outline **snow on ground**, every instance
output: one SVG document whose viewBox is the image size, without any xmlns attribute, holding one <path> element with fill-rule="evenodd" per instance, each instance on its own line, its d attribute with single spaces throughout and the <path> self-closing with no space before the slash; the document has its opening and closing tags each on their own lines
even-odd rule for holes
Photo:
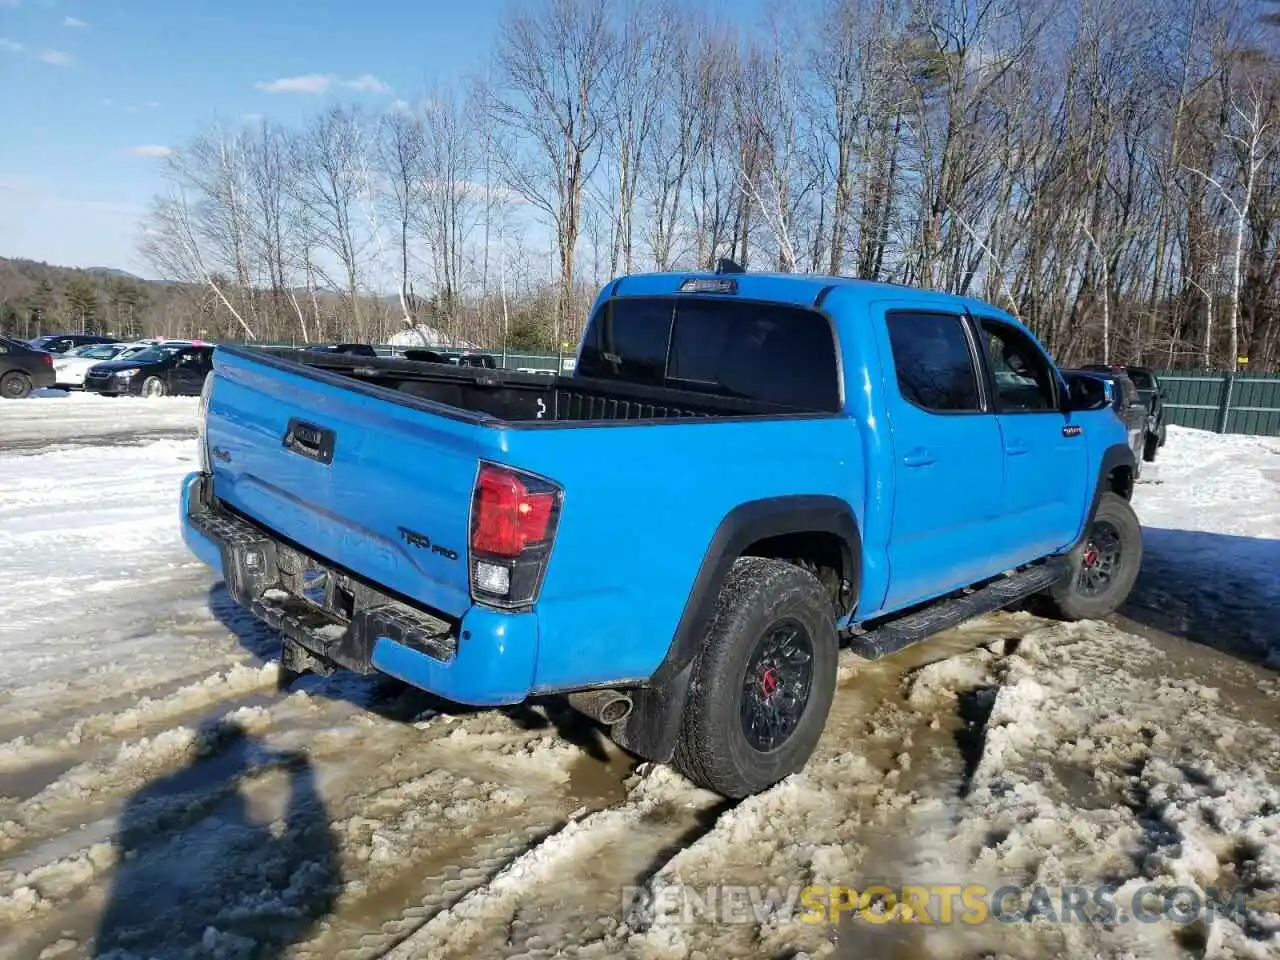
<svg viewBox="0 0 1280 960">
<path fill-rule="evenodd" d="M 1275 619 L 1280 593 L 1280 438 L 1222 435 L 1170 426 L 1168 441 L 1154 464 L 1148 464 L 1133 498 L 1144 527 L 1146 559 L 1143 582 L 1134 597 L 1134 606 L 1155 612 L 1151 624 L 1207 644 L 1238 650 L 1280 666 L 1280 628 Z"/>
<path fill-rule="evenodd" d="M 381 678 L 309 677 L 279 691 L 274 638 L 233 606 L 211 574 L 187 556 L 176 533 L 177 480 L 193 466 L 194 401 L 133 401 L 74 396 L 0 405 L 0 958 L 101 957 L 423 957 L 557 956 L 1234 957 L 1280 957 L 1280 675 L 1258 661 L 1275 649 L 1280 537 L 1280 442 L 1174 430 L 1134 496 L 1148 534 L 1144 570 L 1132 603 L 1111 623 L 1057 624 L 1021 611 L 982 618 L 883 662 L 843 662 L 839 694 L 818 752 L 802 772 L 757 797 L 730 804 L 654 764 L 640 766 L 554 701 L 501 711 L 469 711 Z M 1193 923 L 875 923 L 847 912 L 837 923 L 807 923 L 785 893 L 809 884 L 875 884 L 1040 884 L 1055 897 L 1075 885 L 1111 884 L 1121 905 L 1139 888 L 1244 899 L 1244 912 Z M 743 912 L 663 909 L 686 895 L 754 883 L 777 896 Z M 1027 909 L 1025 890 L 1004 905 Z"/>
<path fill-rule="evenodd" d="M 47 446 L 53 443 L 75 444 L 121 442 L 131 442 L 140 436 L 195 436 L 195 414 L 199 399 L 192 397 L 145 398 L 135 397 L 106 398 L 97 394 L 49 389 L 38 391 L 26 400 L 0 404 L 0 453 Z"/>
</svg>

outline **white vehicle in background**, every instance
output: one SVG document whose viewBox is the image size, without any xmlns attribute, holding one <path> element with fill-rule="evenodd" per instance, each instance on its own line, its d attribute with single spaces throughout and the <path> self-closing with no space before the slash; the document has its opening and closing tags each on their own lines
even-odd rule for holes
<svg viewBox="0 0 1280 960">
<path fill-rule="evenodd" d="M 126 359 L 155 345 L 159 341 L 153 340 L 144 340 L 127 343 L 96 344 L 80 347 L 54 359 L 55 384 L 56 388 L 79 388 L 83 386 L 86 374 L 91 367 L 101 362 Z M 185 341 L 171 341 L 175 343 L 185 343 Z"/>
</svg>

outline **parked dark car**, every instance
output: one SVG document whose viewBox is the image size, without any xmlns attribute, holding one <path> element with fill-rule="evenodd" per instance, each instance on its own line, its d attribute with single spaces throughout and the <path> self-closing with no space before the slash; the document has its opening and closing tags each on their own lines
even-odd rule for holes
<svg viewBox="0 0 1280 960">
<path fill-rule="evenodd" d="M 338 344 L 318 344 L 310 346 L 306 349 L 313 352 L 335 353 L 371 357 L 376 357 L 377 353 L 372 345 L 357 343 L 340 343 Z"/>
<path fill-rule="evenodd" d="M 447 362 L 454 365 L 487 369 L 497 369 L 497 363 L 494 357 L 486 354 L 468 352 L 447 358 Z"/>
<path fill-rule="evenodd" d="M 1127 376 L 1123 367 L 1089 365 L 1083 368 L 1063 371 L 1073 396 L 1078 392 L 1083 396 L 1089 392 L 1087 381 L 1094 378 L 1109 385 L 1109 394 L 1112 407 L 1125 427 L 1128 444 L 1134 455 L 1137 465 L 1135 476 L 1140 475 L 1147 440 L 1148 410 L 1142 402 L 1138 389 L 1132 379 Z"/>
<path fill-rule="evenodd" d="M 1152 462 L 1156 459 L 1158 449 L 1166 443 L 1167 435 L 1166 412 L 1162 388 L 1156 375 L 1149 368 L 1126 365 L 1116 365 L 1092 364 L 1086 365 L 1085 370 L 1111 371 L 1116 370 L 1124 372 L 1133 383 L 1137 390 L 1141 401 L 1147 412 L 1147 424 L 1141 453 L 1143 461 Z"/>
<path fill-rule="evenodd" d="M 213 345 L 162 343 L 126 359 L 97 364 L 87 372 L 83 390 L 108 395 L 138 395 L 152 397 L 171 395 L 199 395 L 206 377 L 212 370 Z"/>
<path fill-rule="evenodd" d="M 116 338 L 104 335 L 82 334 L 54 334 L 38 337 L 28 342 L 37 349 L 56 354 L 62 354 L 77 347 L 94 344 L 106 344 L 118 342 Z"/>
<path fill-rule="evenodd" d="M 34 389 L 53 387 L 55 380 L 52 354 L 35 348 L 25 342 L 0 335 L 0 397 L 7 399 L 23 399 Z"/>
</svg>

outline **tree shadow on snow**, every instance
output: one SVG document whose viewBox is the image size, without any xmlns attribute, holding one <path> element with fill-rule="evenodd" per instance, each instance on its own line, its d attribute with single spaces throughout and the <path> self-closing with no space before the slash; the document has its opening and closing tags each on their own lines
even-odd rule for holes
<svg viewBox="0 0 1280 960">
<path fill-rule="evenodd" d="M 139 955 L 157 957 L 236 955 L 269 958 L 283 955 L 290 945 L 304 940 L 332 910 L 342 881 L 335 838 L 308 759 L 303 753 L 273 751 L 236 724 L 223 720 L 206 723 L 198 734 L 196 755 L 186 766 L 143 787 L 126 802 L 115 841 L 117 858 L 111 890 L 95 941 L 95 957 Z"/>
<path fill-rule="evenodd" d="M 1144 550 L 1141 572 L 1122 613 L 1139 623 L 1280 671 L 1280 540 L 1148 527 L 1144 529 Z"/>
<path fill-rule="evenodd" d="M 328 678 L 310 674 L 299 677 L 282 672 L 277 690 L 306 690 L 310 695 L 348 702 L 394 722 L 409 723 L 437 713 L 463 715 L 495 708 L 525 730 L 553 729 L 559 737 L 581 748 L 593 758 L 603 761 L 609 757 L 601 742 L 602 734 L 593 723 L 556 697 L 532 698 L 524 703 L 494 708 L 475 707 L 450 701 L 383 674 L 364 676 L 340 669 Z M 219 583 L 209 591 L 208 608 L 254 657 L 263 663 L 279 659 L 282 641 L 279 633 L 259 621 L 231 598 L 223 584 Z"/>
</svg>

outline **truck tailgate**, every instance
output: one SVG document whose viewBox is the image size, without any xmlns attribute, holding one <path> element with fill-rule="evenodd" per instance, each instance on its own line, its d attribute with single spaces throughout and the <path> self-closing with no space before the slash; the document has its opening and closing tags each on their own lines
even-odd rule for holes
<svg viewBox="0 0 1280 960">
<path fill-rule="evenodd" d="M 471 604 L 467 563 L 470 501 L 484 442 L 496 443 L 500 431 L 391 400 L 338 375 L 222 349 L 215 356 L 215 383 L 207 418 L 207 438 L 217 500 L 278 535 L 336 566 L 449 616 L 461 616 Z"/>
</svg>

